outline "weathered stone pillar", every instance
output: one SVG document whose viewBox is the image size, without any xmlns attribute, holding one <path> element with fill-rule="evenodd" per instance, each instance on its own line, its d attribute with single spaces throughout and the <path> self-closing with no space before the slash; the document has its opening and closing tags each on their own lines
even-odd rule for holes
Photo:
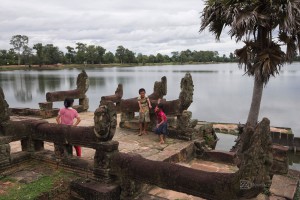
<svg viewBox="0 0 300 200">
<path fill-rule="evenodd" d="M 1 144 L 1 140 L 0 142 L 0 169 L 5 168 L 10 165 L 11 158 L 10 155 L 10 145 L 8 144 Z"/>
<path fill-rule="evenodd" d="M 179 97 L 180 102 L 181 102 L 180 106 L 180 110 L 182 111 L 187 110 L 193 101 L 193 95 L 194 87 L 192 77 L 190 73 L 186 73 L 184 77 L 182 79 L 180 84 L 181 90 Z"/>
<path fill-rule="evenodd" d="M 34 152 L 34 145 L 32 140 L 29 136 L 28 138 L 22 139 L 21 142 L 22 151 L 33 152 Z"/>
<path fill-rule="evenodd" d="M 143 184 L 135 180 L 129 178 L 125 176 L 123 176 L 120 178 L 121 196 L 120 194 L 122 200 L 129 200 L 134 199 L 137 195 L 141 193 L 141 191 Z"/>
<path fill-rule="evenodd" d="M 52 113 L 53 106 L 53 102 L 41 102 L 40 104 L 39 102 L 40 114 L 42 117 L 43 118 L 49 118 L 53 116 L 53 111 Z"/>
<path fill-rule="evenodd" d="M 54 151 L 56 159 L 59 160 L 66 158 L 69 156 L 72 156 L 73 152 L 73 148 L 69 148 L 68 150 L 68 146 L 67 145 L 63 145 L 54 143 Z M 68 152 L 69 151 L 69 154 Z"/>
<path fill-rule="evenodd" d="M 121 115 L 121 122 L 123 122 L 134 119 L 134 112 L 125 112 L 127 113 L 122 112 Z"/>
<path fill-rule="evenodd" d="M 79 105 L 83 106 L 83 110 L 86 111 L 88 110 L 89 106 L 89 100 L 85 94 L 85 97 L 80 99 L 79 100 Z"/>
<path fill-rule="evenodd" d="M 178 115 L 177 118 L 177 129 L 184 130 L 190 127 L 190 123 L 192 115 L 192 112 L 185 110 L 182 113 L 182 115 Z"/>
<path fill-rule="evenodd" d="M 44 150 L 44 141 L 38 140 L 33 140 L 34 148 L 35 151 L 39 151 Z"/>
<path fill-rule="evenodd" d="M 103 181 L 107 183 L 112 181 L 116 178 L 110 174 L 111 168 L 111 159 L 114 154 L 118 152 L 118 147 L 119 143 L 116 141 L 109 141 L 107 142 L 102 142 L 97 145 L 95 154 L 94 159 L 94 175 L 97 179 L 101 179 Z"/>
</svg>

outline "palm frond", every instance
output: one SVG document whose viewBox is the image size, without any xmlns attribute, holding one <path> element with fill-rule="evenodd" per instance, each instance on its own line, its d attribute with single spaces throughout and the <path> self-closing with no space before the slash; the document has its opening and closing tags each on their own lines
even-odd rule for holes
<svg viewBox="0 0 300 200">
<path fill-rule="evenodd" d="M 274 76 L 279 73 L 282 66 L 285 61 L 285 54 L 277 43 L 272 42 L 269 47 L 263 50 L 258 54 L 256 58 L 256 62 L 253 64 L 254 72 L 256 79 L 265 83 L 266 85 L 269 80 L 270 76 Z"/>
</svg>

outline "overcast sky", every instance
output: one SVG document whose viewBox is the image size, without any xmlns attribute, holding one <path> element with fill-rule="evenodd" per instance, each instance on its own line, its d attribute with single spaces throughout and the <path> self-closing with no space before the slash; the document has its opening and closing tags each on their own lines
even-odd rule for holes
<svg viewBox="0 0 300 200">
<path fill-rule="evenodd" d="M 225 31 L 220 41 L 216 42 L 214 36 L 206 30 L 199 34 L 200 20 L 201 13 L 204 6 L 202 0 L 100 0 L 51 0 L 47 1 L 37 0 L 0 0 L 0 49 L 7 49 L 11 48 L 9 41 L 13 35 L 19 34 L 28 36 L 30 46 L 37 43 L 51 43 L 60 48 L 64 52 L 66 46 L 71 46 L 75 47 L 76 42 L 99 45 L 110 51 L 115 52 L 117 46 L 121 45 L 137 53 L 150 54 L 158 54 L 156 53 L 169 54 L 173 51 L 179 51 L 188 49 L 193 50 L 207 50 L 218 51 L 220 55 L 228 54 L 243 44 L 237 44 L 227 36 L 227 32 Z"/>
</svg>

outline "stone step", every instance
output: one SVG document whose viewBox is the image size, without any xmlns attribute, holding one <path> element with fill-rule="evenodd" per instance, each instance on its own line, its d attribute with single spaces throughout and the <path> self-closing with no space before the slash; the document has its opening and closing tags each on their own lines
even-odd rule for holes
<svg viewBox="0 0 300 200">
<path fill-rule="evenodd" d="M 82 178 L 72 182 L 71 183 L 70 187 L 71 191 L 71 195 L 72 199 L 87 199 L 102 200 L 106 200 L 119 199 L 121 191 L 119 185 L 101 183 L 93 180 Z"/>
<path fill-rule="evenodd" d="M 13 136 L 0 136 L 0 145 L 4 144 L 8 144 L 13 141 Z"/>
<path fill-rule="evenodd" d="M 280 175 L 274 175 L 272 181 L 272 183 L 270 189 L 271 194 L 278 197 L 283 198 L 290 200 L 293 200 L 295 196 L 296 190 L 297 192 L 298 183 L 298 179 L 291 177 L 284 176 Z"/>
</svg>

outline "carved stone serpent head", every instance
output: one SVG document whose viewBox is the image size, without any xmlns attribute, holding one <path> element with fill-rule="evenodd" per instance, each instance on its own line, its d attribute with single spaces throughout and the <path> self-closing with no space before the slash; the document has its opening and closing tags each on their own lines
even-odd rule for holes
<svg viewBox="0 0 300 200">
<path fill-rule="evenodd" d="M 96 135 L 101 141 L 105 141 L 112 140 L 116 130 L 117 121 L 116 110 L 115 105 L 111 102 L 106 102 L 104 103 L 98 107 L 94 113 L 94 121 L 95 125 L 94 127 L 94 131 Z"/>
</svg>

